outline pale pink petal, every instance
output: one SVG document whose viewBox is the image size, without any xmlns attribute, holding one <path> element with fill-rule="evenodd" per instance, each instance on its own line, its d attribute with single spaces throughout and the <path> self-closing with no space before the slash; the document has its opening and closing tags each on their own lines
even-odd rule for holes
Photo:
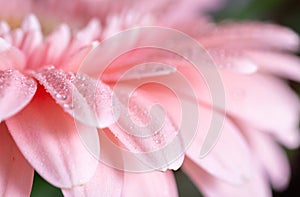
<svg viewBox="0 0 300 197">
<path fill-rule="evenodd" d="M 243 183 L 237 185 L 228 183 L 218 179 L 208 174 L 189 159 L 186 159 L 184 163 L 183 168 L 184 172 L 188 175 L 195 184 L 204 195 L 210 197 L 218 197 L 220 196 L 225 197 L 240 196 L 251 197 L 255 196 L 260 197 L 271 197 L 272 195 L 270 189 L 266 180 L 262 174 L 260 173 L 260 169 L 257 169 L 252 172 L 252 177 L 248 179 Z"/>
<path fill-rule="evenodd" d="M 179 130 L 173 119 L 169 114 L 180 115 L 180 108 L 176 98 L 172 92 L 165 90 L 163 97 L 161 97 L 153 91 L 148 93 L 147 88 L 136 90 L 129 99 L 128 93 L 132 90 L 134 90 L 136 86 L 130 87 L 129 81 L 128 84 L 124 84 L 114 89 L 122 104 L 120 110 L 120 117 L 117 123 L 109 127 L 111 131 L 122 144 L 140 160 L 141 164 L 145 165 L 144 170 L 154 169 L 159 170 L 173 169 L 176 170 L 181 166 L 184 150 Z M 149 85 L 148 89 L 157 90 L 157 92 L 161 92 L 157 87 Z M 160 107 L 159 107 L 154 105 L 159 103 Z M 165 108 L 165 113 L 161 107 Z M 168 111 L 168 109 L 172 109 L 172 111 Z"/>
<path fill-rule="evenodd" d="M 45 65 L 53 64 L 59 67 L 60 65 L 61 58 L 63 58 L 64 54 L 63 54 L 67 48 L 70 42 L 71 37 L 71 33 L 69 28 L 67 25 L 63 24 L 56 28 L 46 39 L 44 43 L 45 50 L 47 51 L 47 57 L 45 57 L 44 64 Z"/>
<path fill-rule="evenodd" d="M 212 49 L 214 50 L 209 50 L 209 52 L 217 66 L 222 69 L 227 69 L 231 71 L 235 71 L 240 73 L 249 74 L 256 72 L 258 69 L 258 65 L 253 61 L 238 50 L 232 50 L 232 51 L 224 49 Z"/>
<path fill-rule="evenodd" d="M 92 42 L 99 38 L 101 32 L 101 28 L 100 24 L 98 20 L 94 19 L 95 20 L 91 20 L 85 28 L 76 33 L 75 37 L 73 39 L 70 47 L 73 51 L 76 50 L 80 49 L 80 48 L 88 45 Z"/>
<path fill-rule="evenodd" d="M 200 39 L 200 43 L 209 48 L 213 48 L 218 47 L 223 48 L 224 46 L 228 48 L 232 48 L 238 50 L 242 48 L 255 48 L 268 49 L 291 50 L 296 51 L 299 47 L 299 38 L 297 34 L 287 28 L 276 25 L 254 22 L 244 23 L 227 23 L 216 26 L 215 31 L 210 31 L 207 35 L 203 35 Z"/>
<path fill-rule="evenodd" d="M 270 51 L 256 51 L 252 50 L 254 51 L 246 51 L 245 54 L 255 62 L 259 65 L 259 69 L 260 71 L 274 74 L 278 76 L 288 78 L 296 81 L 300 81 L 300 61 L 299 57 L 291 55 L 286 53 L 282 53 Z"/>
<path fill-rule="evenodd" d="M 251 129 L 246 129 L 247 138 L 251 144 L 251 148 L 254 153 L 254 155 L 262 164 L 263 168 L 267 173 L 269 177 L 274 188 L 279 189 L 277 190 L 282 190 L 286 188 L 289 182 L 290 176 L 290 171 L 288 159 L 282 149 L 274 141 L 268 134 Z"/>
<path fill-rule="evenodd" d="M 18 49 L 12 46 L 6 41 L 4 39 L 0 38 L 0 68 L 1 70 L 10 69 L 22 69 L 25 67 L 26 63 L 26 58 L 24 54 Z"/>
<path fill-rule="evenodd" d="M 141 196 L 150 197 L 163 196 L 167 197 L 171 196 L 173 197 L 178 196 L 176 184 L 172 171 L 168 171 L 164 172 L 152 171 L 154 172 L 134 173 L 124 172 L 124 183 L 122 192 L 122 196 L 126 197 L 126 196 L 130 197 L 131 196 Z"/>
<path fill-rule="evenodd" d="M 86 75 L 78 73 L 76 74 L 70 73 L 66 73 L 61 70 L 58 70 L 53 67 L 50 67 L 43 69 L 39 72 L 34 72 L 33 74 L 62 108 L 68 113 L 80 121 L 87 124 L 98 127 L 105 127 L 115 122 L 119 115 L 114 112 L 111 107 L 113 104 L 117 106 L 118 102 L 113 93 L 111 89 L 106 85 L 100 81 L 91 78 Z"/>
<path fill-rule="evenodd" d="M 14 196 L 18 197 L 29 196 L 30 194 L 33 181 L 33 177 L 34 171 L 32 167 L 28 163 L 18 149 L 16 145 L 8 131 L 5 123 L 0 123 L 0 142 L 1 146 L 0 151 L 0 157 L 1 161 L 0 166 L 0 196 Z"/>
<path fill-rule="evenodd" d="M 68 53 L 62 63 L 61 68 L 72 72 L 78 72 L 82 63 L 88 55 L 98 44 L 99 43 L 95 41 L 88 45 L 79 49 L 73 53 Z"/>
<path fill-rule="evenodd" d="M 297 147 L 300 142 L 300 135 L 298 131 L 299 111 L 299 99 L 290 88 L 289 86 L 282 81 L 271 76 L 261 74 L 247 75 L 238 75 L 227 72 L 223 72 L 222 75 L 226 93 L 227 107 L 228 114 L 240 121 L 259 130 L 272 133 L 280 142 L 289 147 Z"/>
<path fill-rule="evenodd" d="M 43 88 L 39 88 L 31 103 L 19 113 L 6 121 L 7 126 L 14 140 L 25 157 L 38 173 L 50 183 L 57 187 L 68 188 L 86 183 L 91 179 L 95 172 L 98 164 L 98 162 L 88 148 L 81 139 L 78 132 L 85 132 L 86 135 L 97 136 L 97 131 L 94 127 L 90 127 L 77 123 L 75 126 L 75 121 L 61 109 Z"/>
<path fill-rule="evenodd" d="M 24 34 L 24 30 L 23 32 L 20 28 L 16 29 L 14 31 L 10 32 L 9 36 L 11 37 L 7 38 L 9 37 L 5 37 L 6 40 L 11 40 L 12 45 L 18 48 L 20 48 L 23 43 Z M 27 54 L 27 53 L 25 50 L 24 52 Z"/>
<path fill-rule="evenodd" d="M 5 35 L 10 32 L 10 26 L 6 23 L 8 22 L 2 21 L 0 21 L 0 35 L 1 37 Z"/>
<path fill-rule="evenodd" d="M 234 183 L 240 183 L 244 181 L 251 176 L 251 171 L 253 170 L 253 166 L 251 160 L 249 148 L 237 127 L 227 118 L 224 122 L 220 135 L 217 140 L 215 145 L 210 152 L 208 152 L 206 156 L 202 158 L 200 156 L 201 147 L 203 146 L 205 138 L 211 126 L 211 121 L 212 113 L 207 109 L 202 108 L 199 113 L 203 115 L 199 118 L 199 128 L 197 133 L 193 141 L 186 154 L 191 160 L 201 167 L 206 171 L 220 179 L 228 181 Z"/>
<path fill-rule="evenodd" d="M 123 172 L 119 170 L 114 169 L 108 166 L 107 166 L 101 162 L 100 161 L 96 172 L 92 179 L 87 183 L 81 186 L 77 186 L 73 187 L 70 189 L 62 189 L 62 191 L 65 197 L 71 196 L 74 197 L 78 196 L 79 197 L 98 197 L 101 193 L 101 196 L 117 196 L 115 197 L 121 196 L 122 189 L 123 185 Z"/>
<path fill-rule="evenodd" d="M 6 70 L 4 71 L 0 71 L 0 110 L 1 108 L 0 115 L 0 121 L 1 121 L 15 114 L 25 107 L 31 100 L 34 95 L 36 91 L 37 86 L 36 82 L 32 79 L 23 75 L 17 71 L 10 70 Z"/>
<path fill-rule="evenodd" d="M 27 56 L 34 55 L 33 53 L 36 48 L 41 45 L 42 41 L 43 41 L 43 37 L 38 19 L 33 15 L 30 15 L 24 19 L 22 26 L 22 29 L 24 33 L 22 41 L 20 48 Z"/>
</svg>

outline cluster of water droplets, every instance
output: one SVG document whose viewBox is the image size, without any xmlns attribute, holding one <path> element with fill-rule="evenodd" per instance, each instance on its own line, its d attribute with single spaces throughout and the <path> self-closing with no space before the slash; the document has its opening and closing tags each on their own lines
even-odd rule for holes
<svg viewBox="0 0 300 197">
<path fill-rule="evenodd" d="M 56 102 L 65 108 L 66 110 L 73 109 L 72 94 L 72 86 L 69 79 L 67 77 L 65 73 L 61 70 L 56 70 L 54 66 L 50 66 L 43 69 L 39 72 L 35 74 L 35 76 L 39 81 L 42 85 L 46 87 L 46 91 L 53 97 L 55 98 Z"/>
<path fill-rule="evenodd" d="M 5 94 L 5 91 L 12 91 L 8 89 L 10 88 L 17 89 L 21 91 L 18 91 L 18 96 L 25 96 L 32 95 L 35 93 L 36 89 L 36 84 L 34 80 L 32 78 L 22 75 L 19 71 L 8 69 L 9 70 L 0 71 L 0 98 L 3 98 Z"/>
<path fill-rule="evenodd" d="M 113 110 L 113 107 L 118 108 L 117 102 L 118 103 L 110 87 L 98 80 L 92 78 L 85 74 L 81 73 L 64 72 L 63 70 L 59 70 L 52 66 L 45 68 L 38 72 L 34 74 L 35 76 L 51 95 L 56 101 L 59 105 L 63 107 L 65 111 L 72 115 L 75 118 L 87 124 L 98 127 L 105 127 L 115 122 L 118 117 L 114 112 L 119 110 Z"/>
</svg>

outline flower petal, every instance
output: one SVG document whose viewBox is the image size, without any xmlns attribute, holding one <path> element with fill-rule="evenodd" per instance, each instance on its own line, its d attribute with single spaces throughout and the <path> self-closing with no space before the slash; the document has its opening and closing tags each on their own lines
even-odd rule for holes
<svg viewBox="0 0 300 197">
<path fill-rule="evenodd" d="M 270 76 L 260 74 L 248 75 L 237 75 L 230 73 L 223 72 L 222 75 L 223 81 L 225 88 L 227 100 L 227 110 L 229 114 L 244 124 L 251 126 L 259 130 L 272 133 L 282 143 L 287 146 L 292 148 L 298 146 L 300 142 L 300 135 L 298 131 L 298 125 L 300 108 L 299 99 L 290 88 L 282 81 Z"/>
<path fill-rule="evenodd" d="M 98 163 L 93 154 L 88 149 L 77 132 L 84 132 L 92 136 L 97 136 L 97 130 L 93 127 L 89 127 L 79 123 L 75 124 L 74 120 L 60 108 L 50 96 L 43 88 L 39 88 L 35 96 L 29 105 L 16 115 L 8 120 L 6 120 L 7 126 L 16 143 L 25 157 L 41 176 L 42 176 L 50 183 L 58 187 L 69 188 L 76 185 L 80 185 L 88 182 L 95 173 Z"/>
<path fill-rule="evenodd" d="M 249 128 L 244 130 L 246 130 L 247 138 L 249 141 L 255 157 L 261 162 L 271 181 L 273 187 L 279 190 L 283 190 L 288 185 L 290 177 L 290 172 L 289 163 L 285 153 L 281 150 L 280 146 L 275 143 L 271 136 L 265 133 L 254 130 Z"/>
<path fill-rule="evenodd" d="M 11 69 L 20 69 L 20 70 L 24 68 L 26 64 L 26 58 L 24 54 L 18 49 L 12 46 L 5 40 L 1 38 L 0 39 L 0 70 Z"/>
<path fill-rule="evenodd" d="M 133 173 L 125 172 L 124 175 L 124 184 L 122 192 L 122 196 L 126 197 L 127 196 L 145 196 L 149 197 L 162 196 L 168 197 L 169 196 L 178 196 L 176 184 L 172 171 L 168 171 L 164 172 L 152 171 L 154 172 L 142 173 Z"/>
<path fill-rule="evenodd" d="M 35 81 L 32 79 L 23 75 L 17 71 L 9 70 L 5 70 L 7 71 L 0 71 L 0 110 L 1 108 L 0 115 L 0 121 L 1 121 L 13 115 L 18 112 L 25 106 L 28 104 L 34 95 L 37 87 Z"/>
<path fill-rule="evenodd" d="M 217 49 L 211 50 L 209 50 L 210 55 L 211 55 L 218 67 L 222 69 L 226 69 L 240 73 L 248 74 L 255 73 L 258 69 L 258 65 L 249 58 L 244 56 L 240 51 L 232 51 L 226 50 L 222 48 L 222 49 L 215 50 Z"/>
<path fill-rule="evenodd" d="M 62 189 L 62 191 L 65 197 L 71 196 L 74 197 L 78 196 L 79 197 L 95 197 L 99 196 L 100 193 L 102 197 L 103 196 L 121 196 L 122 189 L 123 185 L 123 172 L 119 170 L 114 169 L 108 166 L 107 166 L 101 162 L 100 161 L 96 172 L 92 179 L 87 183 L 81 186 L 77 186 L 73 187 L 70 189 Z"/>
<path fill-rule="evenodd" d="M 114 89 L 122 104 L 120 108 L 120 117 L 114 125 L 110 126 L 110 130 L 125 147 L 130 152 L 144 165 L 144 168 L 134 171 L 164 170 L 169 169 L 177 170 L 182 165 L 184 149 L 179 131 L 179 130 L 172 120 L 170 114 L 181 109 L 175 105 L 171 106 L 170 103 L 173 104 L 176 99 L 172 93 L 165 91 L 165 97 L 158 97 L 156 100 L 152 98 L 159 95 L 153 92 L 148 94 L 147 89 L 141 89 L 137 90 L 129 97 L 128 93 L 130 92 L 131 87 L 124 84 L 115 89 Z M 168 110 L 166 115 L 164 111 L 161 107 L 165 109 L 171 109 L 175 108 L 175 110 L 169 111 Z M 155 86 L 150 86 L 149 89 L 154 88 L 155 90 Z M 161 103 L 156 101 L 160 98 Z M 169 102 L 169 106 L 165 105 Z"/>
<path fill-rule="evenodd" d="M 118 114 L 115 114 L 111 106 L 115 105 L 116 106 L 118 105 L 117 100 L 113 94 L 112 90 L 106 85 L 100 81 L 90 78 L 83 74 L 78 73 L 76 74 L 70 73 L 66 73 L 61 70 L 57 70 L 53 67 L 49 67 L 37 72 L 33 73 L 34 77 L 40 82 L 56 101 L 64 110 L 78 120 L 84 123 L 92 126 L 101 127 L 105 127 L 112 124 L 118 118 Z"/>
<path fill-rule="evenodd" d="M 220 135 L 215 145 L 209 153 L 204 157 L 200 159 L 200 153 L 201 147 L 204 143 L 205 138 L 210 127 L 212 114 L 209 110 L 204 108 L 199 112 L 203 114 L 199 120 L 199 129 L 193 141 L 186 154 L 190 159 L 209 173 L 221 179 L 235 184 L 240 183 L 251 176 L 251 172 L 253 167 L 252 165 L 250 153 L 248 146 L 237 128 L 228 118 L 224 121 L 222 130 Z"/>
<path fill-rule="evenodd" d="M 201 191 L 204 195 L 209 197 L 211 196 L 215 197 L 216 196 L 232 197 L 233 196 L 243 196 L 247 197 L 258 196 L 265 197 L 272 196 L 270 189 L 267 182 L 263 176 L 257 171 L 252 171 L 252 177 L 241 184 L 236 185 L 228 183 L 211 176 L 204 171 L 198 166 L 190 160 L 186 159 L 183 166 L 184 171 L 191 179 Z"/>
<path fill-rule="evenodd" d="M 27 56 L 33 55 L 37 55 L 33 53 L 35 49 L 42 44 L 43 38 L 40 25 L 38 19 L 32 14 L 25 18 L 24 22 L 23 20 L 22 29 L 24 33 L 20 48 Z"/>
<path fill-rule="evenodd" d="M 248 49 L 245 53 L 250 58 L 259 65 L 259 70 L 265 72 L 271 73 L 281 77 L 285 77 L 296 81 L 300 81 L 300 61 L 299 57 L 290 55 L 285 53 L 274 52 L 270 51 L 248 51 Z"/>
<path fill-rule="evenodd" d="M 297 34 L 291 30 L 287 28 L 276 25 L 263 23 L 253 22 L 243 23 L 228 23 L 222 24 L 216 27 L 215 31 L 211 31 L 200 39 L 200 43 L 209 48 L 213 48 L 218 47 L 223 48 L 224 46 L 229 47 L 234 49 L 247 48 L 275 49 L 284 50 L 288 50 L 297 51 L 299 47 L 299 38 Z"/>
<path fill-rule="evenodd" d="M 18 149 L 10 134 L 9 133 L 5 123 L 0 123 L 0 142 L 1 146 L 0 151 L 0 157 L 1 161 L 0 166 L 0 196 L 29 196 L 30 194 L 33 181 L 33 177 L 34 171 L 32 167 L 28 163 Z"/>
</svg>

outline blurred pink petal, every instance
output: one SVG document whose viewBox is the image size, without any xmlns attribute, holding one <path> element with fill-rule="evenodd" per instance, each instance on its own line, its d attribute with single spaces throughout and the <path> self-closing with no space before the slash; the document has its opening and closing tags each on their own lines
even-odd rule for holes
<svg viewBox="0 0 300 197">
<path fill-rule="evenodd" d="M 259 169 L 252 171 L 252 176 L 250 179 L 246 179 L 244 183 L 240 184 L 230 184 L 223 181 L 217 179 L 208 174 L 194 163 L 188 159 L 183 163 L 183 168 L 184 172 L 188 175 L 205 196 L 222 196 L 226 197 L 237 196 L 247 196 L 245 197 L 259 196 L 263 197 L 272 196 L 270 189 L 264 176 Z"/>
<path fill-rule="evenodd" d="M 290 177 L 290 172 L 288 160 L 284 152 L 279 145 L 275 143 L 271 136 L 265 133 L 259 132 L 255 130 L 248 129 L 246 131 L 246 135 L 249 140 L 252 150 L 253 148 L 254 155 L 262 164 L 269 177 L 274 188 L 279 190 L 283 190 L 288 185 Z"/>
<path fill-rule="evenodd" d="M 235 75 L 231 73 L 224 73 L 222 75 L 227 98 L 227 106 L 228 114 L 247 124 L 260 130 L 266 132 L 271 132 L 277 137 L 280 142 L 289 147 L 297 147 L 300 141 L 300 137 L 297 128 L 300 107 L 298 98 L 288 86 L 280 80 L 270 76 L 258 74 L 249 76 Z M 266 89 L 271 90 L 273 91 L 266 91 Z M 284 118 L 281 114 L 285 114 Z"/>
<path fill-rule="evenodd" d="M 239 129 L 228 119 L 224 122 L 221 133 L 217 142 L 215 146 L 204 158 L 200 158 L 200 149 L 199 145 L 202 145 L 204 142 L 204 137 L 206 136 L 210 126 L 211 112 L 207 109 L 202 108 L 200 112 L 202 115 L 199 120 L 200 128 L 198 128 L 198 132 L 194 140 L 191 145 L 187 151 L 187 156 L 194 162 L 202 168 L 207 172 L 215 176 L 220 179 L 230 182 L 234 184 L 240 184 L 250 177 L 253 170 L 253 166 L 251 161 L 250 150 L 245 140 L 241 134 Z"/>
<path fill-rule="evenodd" d="M 177 192 L 176 183 L 173 175 L 171 171 L 162 172 L 152 171 L 154 172 L 142 173 L 124 173 L 124 183 L 122 192 L 122 196 L 126 197 L 127 196 L 141 196 L 154 197 L 159 195 L 160 196 L 178 196 Z"/>
<path fill-rule="evenodd" d="M 25 157 L 40 175 L 44 177 L 52 184 L 58 187 L 68 188 L 88 182 L 95 173 L 98 162 L 85 147 L 77 133 L 77 129 L 73 119 L 63 111 L 47 93 L 40 87 L 31 103 L 24 109 L 16 115 L 8 120 L 5 121 L 14 140 Z M 97 131 L 92 127 L 84 126 L 84 128 L 92 134 Z M 43 108 L 47 112 L 45 113 L 39 109 Z M 47 110 L 43 107 L 47 106 Z M 77 125 L 81 126 L 78 122 Z"/>
<path fill-rule="evenodd" d="M 62 189 L 62 191 L 65 197 L 71 196 L 76 197 L 96 197 L 100 194 L 103 196 L 121 196 L 123 185 L 123 176 L 124 176 L 122 171 L 113 169 L 113 168 L 107 166 L 101 162 L 99 162 L 96 173 L 95 174 L 89 182 L 81 186 L 72 187 L 71 189 Z"/>
<path fill-rule="evenodd" d="M 1 172 L 0 181 L 0 196 L 28 196 L 30 195 L 33 179 L 33 175 L 34 171 L 32 167 L 28 163 L 18 149 L 12 138 L 9 133 L 5 123 L 0 123 L 0 141 L 1 145 L 0 152 L 0 157 L 1 161 L 0 166 L 0 174 Z"/>
<path fill-rule="evenodd" d="M 268 24 L 256 22 L 246 22 L 244 23 L 226 23 L 222 25 L 216 26 L 216 28 L 206 34 L 200 39 L 200 43 L 209 48 L 219 47 L 224 48 L 230 48 L 238 50 L 248 48 L 255 48 L 285 50 L 297 51 L 299 48 L 299 38 L 297 34 L 287 28 L 272 24 Z"/>
<path fill-rule="evenodd" d="M 0 109 L 1 107 L 0 116 L 0 121 L 1 121 L 17 113 L 25 106 L 30 102 L 36 91 L 37 86 L 35 82 L 35 81 L 28 77 L 21 74 L 20 72 L 12 70 L 8 70 L 2 71 L 0 69 Z"/>
<path fill-rule="evenodd" d="M 0 38 L 0 68 L 1 70 L 12 69 L 23 69 L 26 65 L 26 58 L 24 54 L 18 49 L 10 45 L 7 41 Z"/>
<path fill-rule="evenodd" d="M 259 66 L 259 70 L 263 72 L 271 73 L 280 77 L 288 78 L 293 80 L 298 81 L 300 80 L 300 61 L 299 57 L 290 55 L 291 54 L 271 51 L 251 51 L 246 50 L 245 53 L 252 61 L 256 62 Z"/>
</svg>

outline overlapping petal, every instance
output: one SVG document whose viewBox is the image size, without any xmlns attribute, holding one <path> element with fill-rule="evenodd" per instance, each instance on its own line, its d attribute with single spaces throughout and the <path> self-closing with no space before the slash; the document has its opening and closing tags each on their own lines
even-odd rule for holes
<svg viewBox="0 0 300 197">
<path fill-rule="evenodd" d="M 87 133 L 89 135 L 97 135 L 97 130 L 93 127 L 86 126 L 79 123 L 75 124 L 74 120 L 60 108 L 45 90 L 40 86 L 34 98 L 29 105 L 16 115 L 8 120 L 5 121 L 13 138 L 24 156 L 40 175 L 44 177 L 49 182 L 57 187 L 68 188 L 86 183 L 91 179 L 95 172 L 98 164 L 97 160 L 84 144 L 79 135 L 79 131 Z"/>
<path fill-rule="evenodd" d="M 7 70 L 3 71 L 0 71 L 0 109 L 1 107 L 0 116 L 0 121 L 1 121 L 17 113 L 25 106 L 30 102 L 34 95 L 36 91 L 37 86 L 36 82 L 32 79 L 24 75 L 17 71 L 11 70 Z"/>
<path fill-rule="evenodd" d="M 1 146 L 0 151 L 0 157 L 1 161 L 0 166 L 0 174 L 1 172 L 0 181 L 0 195 L 3 196 L 17 196 L 15 197 L 29 196 L 30 194 L 33 181 L 33 176 L 34 170 L 25 159 L 19 150 L 8 131 L 7 127 L 6 127 L 5 123 L 0 123 L 0 142 Z"/>
</svg>

